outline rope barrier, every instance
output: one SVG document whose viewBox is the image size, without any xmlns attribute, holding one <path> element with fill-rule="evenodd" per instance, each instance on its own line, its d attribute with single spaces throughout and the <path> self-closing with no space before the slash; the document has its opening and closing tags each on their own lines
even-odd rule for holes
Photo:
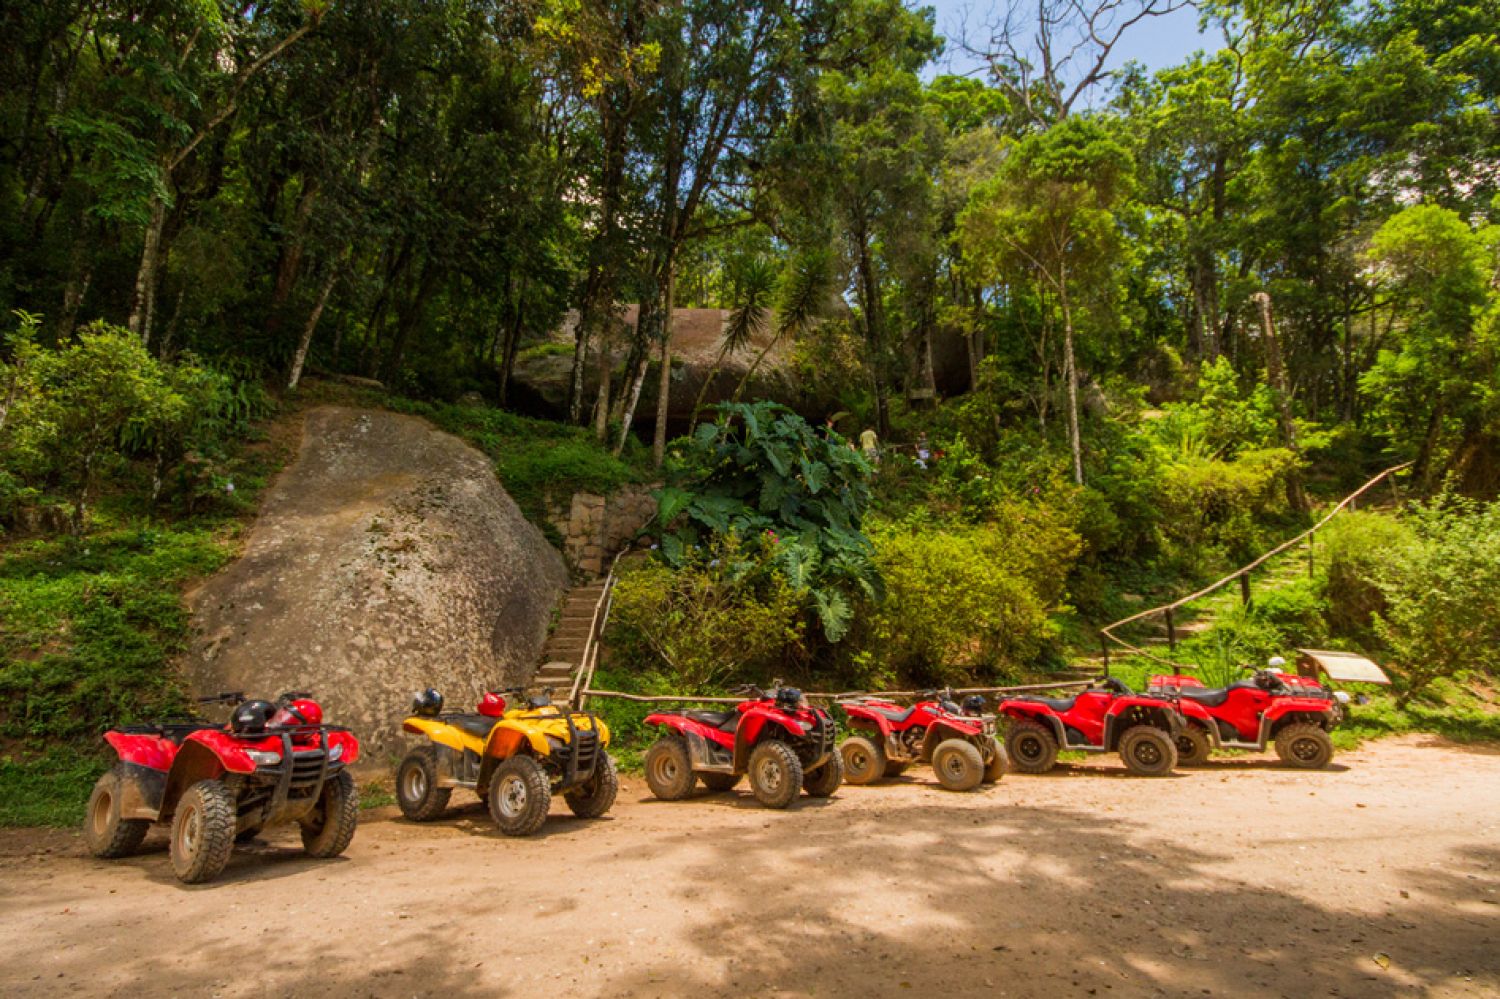
<svg viewBox="0 0 1500 999">
<path fill-rule="evenodd" d="M 584 696 L 591 698 L 596 697 L 640 703 L 714 703 L 737 704 L 747 699 L 743 696 L 732 697 L 682 695 L 639 695 L 616 691 L 587 689 L 582 692 Z M 1092 681 L 1083 680 L 1010 686 L 971 687 L 952 690 L 955 695 L 1012 693 L 1088 686 Z M 916 697 L 929 691 L 851 691 L 840 693 L 803 692 L 806 698 L 835 701 L 860 697 L 885 698 Z"/>
</svg>

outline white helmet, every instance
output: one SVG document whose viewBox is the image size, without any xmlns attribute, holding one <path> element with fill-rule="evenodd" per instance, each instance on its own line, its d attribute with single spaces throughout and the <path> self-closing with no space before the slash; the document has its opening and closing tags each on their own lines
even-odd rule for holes
<svg viewBox="0 0 1500 999">
<path fill-rule="evenodd" d="M 1280 655 L 1271 657 L 1268 661 L 1268 666 L 1270 670 L 1278 672 L 1285 666 L 1285 659 Z"/>
</svg>

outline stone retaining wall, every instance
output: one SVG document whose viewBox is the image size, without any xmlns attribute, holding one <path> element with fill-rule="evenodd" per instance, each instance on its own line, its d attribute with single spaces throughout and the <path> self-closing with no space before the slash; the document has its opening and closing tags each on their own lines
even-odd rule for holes
<svg viewBox="0 0 1500 999">
<path fill-rule="evenodd" d="M 548 519 L 562 537 L 564 555 L 576 569 L 591 576 L 598 576 L 604 573 L 614 555 L 621 550 L 633 535 L 651 521 L 656 512 L 656 500 L 650 495 L 656 485 L 637 485 L 628 487 L 608 496 L 583 492 L 576 493 L 566 500 L 547 498 Z"/>
</svg>

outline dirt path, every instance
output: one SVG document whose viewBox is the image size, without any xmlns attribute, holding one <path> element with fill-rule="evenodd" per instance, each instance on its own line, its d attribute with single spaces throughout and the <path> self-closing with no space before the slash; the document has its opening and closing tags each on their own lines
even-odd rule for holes
<svg viewBox="0 0 1500 999">
<path fill-rule="evenodd" d="M 444 996 L 877 995 L 1074 995 L 1495 996 L 1500 989 L 1500 752 L 1411 738 L 1381 742 L 1339 759 L 1346 769 L 1300 774 L 1249 757 L 1159 782 L 1121 777 L 1117 761 L 1103 759 L 1043 777 L 1008 776 L 992 791 L 958 797 L 930 786 L 923 771 L 893 787 L 845 789 L 834 799 L 772 814 L 742 793 L 674 804 L 651 801 L 641 780 L 628 779 L 612 817 L 588 824 L 557 814 L 537 839 L 503 839 L 476 806 L 432 827 L 369 816 L 344 860 L 308 862 L 285 837 L 237 854 L 221 883 L 193 890 L 175 884 L 160 848 L 120 863 L 88 860 L 70 832 L 0 831 L 0 995 Z"/>
</svg>

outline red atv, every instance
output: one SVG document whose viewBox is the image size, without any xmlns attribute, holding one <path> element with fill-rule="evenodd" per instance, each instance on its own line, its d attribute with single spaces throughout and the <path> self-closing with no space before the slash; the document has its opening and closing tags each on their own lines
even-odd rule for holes
<svg viewBox="0 0 1500 999">
<path fill-rule="evenodd" d="M 1148 691 L 1177 697 L 1186 722 L 1176 739 L 1179 761 L 1185 765 L 1203 764 L 1214 747 L 1264 751 L 1270 743 L 1283 763 L 1299 768 L 1316 769 L 1328 766 L 1335 751 L 1329 733 L 1342 721 L 1348 696 L 1328 690 L 1312 679 L 1284 674 L 1274 669 L 1258 669 L 1251 678 L 1220 688 L 1206 688 L 1194 677 L 1182 675 L 1151 676 Z"/>
<path fill-rule="evenodd" d="M 359 757 L 359 743 L 348 729 L 323 724 L 321 706 L 306 693 L 289 692 L 272 702 L 249 700 L 237 693 L 202 699 L 200 704 L 227 703 L 235 706 L 227 726 L 198 719 L 125 727 L 104 734 L 120 760 L 96 782 L 87 809 L 83 831 L 91 854 L 103 858 L 121 858 L 138 848 L 153 822 L 170 823 L 170 858 L 176 876 L 185 883 L 201 883 L 215 878 L 228 863 L 235 841 L 250 838 L 265 826 L 297 821 L 305 851 L 313 857 L 331 858 L 345 851 L 355 832 L 359 801 L 353 778 L 345 768 Z"/>
<path fill-rule="evenodd" d="M 690 796 L 699 777 L 710 791 L 728 791 L 748 772 L 753 795 L 766 807 L 787 808 L 804 788 L 811 797 L 829 797 L 842 784 L 842 765 L 835 747 L 836 728 L 833 719 L 825 710 L 812 708 L 800 690 L 778 685 L 767 691 L 748 685 L 741 690 L 750 697 L 730 711 L 689 711 L 652 713 L 644 722 L 667 730 L 648 750 L 644 759 L 647 783 L 658 799 L 677 800 Z"/>
<path fill-rule="evenodd" d="M 930 762 L 942 786 L 952 791 L 975 791 L 982 783 L 998 781 L 1006 769 L 1006 752 L 995 736 L 994 721 L 983 716 L 984 699 L 972 694 L 960 708 L 950 690 L 925 692 L 909 709 L 876 697 L 862 697 L 839 702 L 857 733 L 844 740 L 840 746 L 844 775 L 851 784 L 864 785 L 898 775 L 915 762 Z"/>
<path fill-rule="evenodd" d="M 1060 748 L 1100 752 L 1118 751 L 1129 771 L 1142 776 L 1163 776 L 1173 771 L 1177 761 L 1176 739 L 1183 728 L 1183 719 L 1175 702 L 1163 694 L 1135 694 L 1118 678 L 1102 677 L 1076 696 L 1059 698 L 1024 695 L 999 701 L 996 712 L 1007 720 L 1005 746 L 1015 771 L 1037 774 L 1053 769 Z"/>
</svg>

